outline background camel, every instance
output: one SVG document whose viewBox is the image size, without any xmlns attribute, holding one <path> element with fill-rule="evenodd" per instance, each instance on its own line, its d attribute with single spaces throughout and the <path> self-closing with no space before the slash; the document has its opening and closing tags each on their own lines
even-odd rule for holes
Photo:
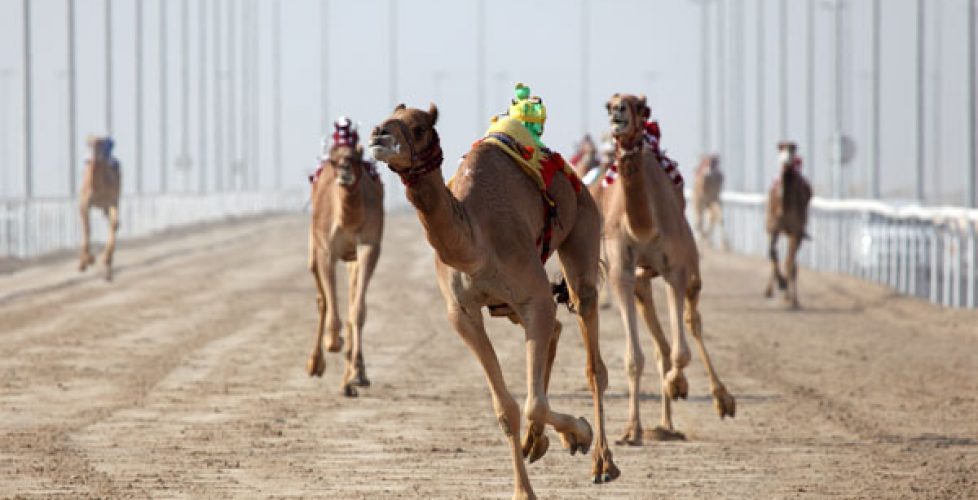
<svg viewBox="0 0 978 500">
<path fill-rule="evenodd" d="M 96 261 L 90 252 L 90 208 L 95 207 L 101 209 L 109 221 L 109 231 L 103 254 L 103 260 L 105 267 L 105 279 L 109 282 L 112 278 L 112 263 L 116 241 L 116 235 L 119 225 L 118 210 L 121 181 L 120 165 L 117 159 L 112 156 L 113 140 L 108 137 L 89 137 L 87 143 L 91 151 L 91 157 L 87 159 L 82 178 L 79 196 L 79 207 L 82 226 L 82 240 L 79 270 L 84 271 Z"/>
<path fill-rule="evenodd" d="M 684 333 L 683 319 L 695 339 L 708 373 L 716 411 L 721 418 L 735 415 L 735 401 L 718 378 L 704 345 L 698 302 L 702 285 L 696 244 L 685 216 L 683 195 L 660 163 L 660 156 L 646 137 L 646 122 L 650 113 L 644 97 L 615 94 L 607 104 L 613 134 L 617 144 L 617 178 L 607 186 L 601 200 L 605 223 L 605 239 L 610 269 L 610 284 L 618 302 L 626 332 L 625 362 L 629 384 L 629 424 L 621 442 L 636 445 L 642 443 L 643 435 L 639 409 L 640 383 L 644 365 L 644 358 L 638 336 L 636 308 L 640 311 L 654 340 L 662 386 L 662 424 L 655 436 L 661 439 L 682 438 L 673 428 L 670 401 L 688 395 L 688 386 L 683 370 L 691 360 Z M 662 275 L 666 284 L 672 336 L 671 346 L 667 340 L 656 316 L 651 288 L 651 278 Z"/>
<path fill-rule="evenodd" d="M 797 291 L 797 268 L 796 259 L 802 240 L 807 237 L 806 232 L 809 202 L 812 196 L 811 186 L 801 173 L 801 161 L 797 154 L 797 146 L 791 142 L 778 143 L 780 170 L 780 174 L 769 190 L 766 211 L 766 228 L 769 235 L 769 252 L 772 269 L 771 277 L 764 292 L 766 297 L 772 297 L 775 280 L 780 290 L 785 290 L 785 299 L 794 309 L 799 307 Z M 779 267 L 777 245 L 778 237 L 783 232 L 788 236 L 788 246 L 784 274 Z"/>
<path fill-rule="evenodd" d="M 719 166 L 719 155 L 704 155 L 696 169 L 692 194 L 693 198 L 694 221 L 699 241 L 710 244 L 715 226 L 719 225 L 721 236 L 721 246 L 724 250 L 728 247 L 726 235 L 723 230 L 723 215 L 721 198 L 724 176 Z"/>
<path fill-rule="evenodd" d="M 485 142 L 474 146 L 462 163 L 449 189 L 441 176 L 442 153 L 435 125 L 439 113 L 433 104 L 427 112 L 399 104 L 392 116 L 374 129 L 370 144 L 372 154 L 399 174 L 436 255 L 436 273 L 447 307 L 449 320 L 485 370 L 497 419 L 510 444 L 515 477 L 515 498 L 534 498 L 523 458 L 532 462 L 542 457 L 549 447 L 544 425 L 553 426 L 570 452 L 588 452 L 593 434 L 587 420 L 552 411 L 547 395 L 548 379 L 559 336 L 555 305 L 537 242 L 546 224 L 540 188 L 503 149 Z M 556 249 L 584 339 L 587 356 L 586 373 L 594 401 L 597 438 L 593 460 L 594 482 L 613 481 L 619 474 L 605 436 L 603 398 L 608 375 L 599 350 L 597 298 L 601 217 L 591 197 L 583 190 L 578 194 L 567 176 L 556 174 L 547 193 L 556 202 L 557 222 L 552 228 L 551 248 Z M 524 411 L 528 427 L 521 446 L 519 441 L 520 421 L 519 407 L 507 388 L 498 360 L 483 323 L 482 307 L 505 304 L 525 330 L 527 355 L 527 397 Z"/>
<path fill-rule="evenodd" d="M 341 388 L 346 396 L 357 396 L 356 386 L 369 386 L 363 359 L 362 336 L 366 315 L 365 294 L 380 255 L 384 216 L 383 207 L 383 187 L 371 164 L 363 160 L 363 150 L 359 145 L 356 131 L 348 119 L 342 117 L 334 124 L 333 145 L 322 157 L 320 167 L 312 179 L 312 217 L 309 236 L 309 267 L 316 283 L 319 318 L 316 340 L 307 364 L 309 376 L 322 376 L 325 366 L 323 355 L 324 329 L 329 333 L 328 352 L 339 352 L 343 344 L 336 292 L 336 269 L 338 261 L 346 261 L 349 281 L 349 315 L 346 338 L 347 346 L 345 353 L 346 362 Z"/>
</svg>

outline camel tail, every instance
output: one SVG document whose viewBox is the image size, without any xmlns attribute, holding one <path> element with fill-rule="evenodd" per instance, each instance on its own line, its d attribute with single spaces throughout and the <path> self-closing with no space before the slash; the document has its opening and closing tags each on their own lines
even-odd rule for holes
<svg viewBox="0 0 978 500">
<path fill-rule="evenodd" d="M 565 278 L 561 273 L 558 282 L 551 283 L 551 289 L 556 305 L 565 305 L 570 313 L 576 313 L 576 309 L 570 298 L 570 291 Z"/>
</svg>

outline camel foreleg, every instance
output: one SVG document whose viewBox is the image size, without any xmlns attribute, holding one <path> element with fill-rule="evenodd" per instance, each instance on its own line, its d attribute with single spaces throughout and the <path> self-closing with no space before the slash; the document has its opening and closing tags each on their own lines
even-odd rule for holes
<svg viewBox="0 0 978 500">
<path fill-rule="evenodd" d="M 702 323 L 701 316 L 698 310 L 699 289 L 691 290 L 687 298 L 685 320 L 697 345 L 698 350 L 708 374 L 715 408 L 721 419 L 727 416 L 734 417 L 736 410 L 735 398 L 727 391 L 717 374 L 706 349 L 702 334 Z"/>
<path fill-rule="evenodd" d="M 789 236 L 789 245 L 785 263 L 787 279 L 787 288 L 786 299 L 790 304 L 792 308 L 797 309 L 800 307 L 797 293 L 797 254 L 800 248 L 802 236 L 793 234 Z"/>
<path fill-rule="evenodd" d="M 662 413 L 660 426 L 654 430 L 653 436 L 657 440 L 666 440 L 685 439 L 684 435 L 674 429 L 671 414 L 671 399 L 667 397 L 668 391 L 666 381 L 666 374 L 671 370 L 670 347 L 656 313 L 651 286 L 651 279 L 639 279 L 636 284 L 635 301 L 653 340 L 656 349 L 657 367 L 659 372 L 662 394 L 661 399 Z"/>
<path fill-rule="evenodd" d="M 89 265 L 93 264 L 96 261 L 90 252 L 90 224 L 89 205 L 86 203 L 81 203 L 79 207 L 80 218 L 81 220 L 82 238 L 79 271 L 85 271 Z"/>
<path fill-rule="evenodd" d="M 351 384 L 362 387 L 368 387 L 370 382 L 366 375 L 362 344 L 362 336 L 367 310 L 365 298 L 367 288 L 379 258 L 379 249 L 373 246 L 363 246 L 358 249 L 357 262 L 349 267 L 350 275 L 350 282 L 349 327 L 347 359 L 347 374 L 344 378 L 344 385 Z"/>
<path fill-rule="evenodd" d="M 670 360 L 672 365 L 666 376 L 666 396 L 673 399 L 686 398 L 688 394 L 688 384 L 682 372 L 690 362 L 690 355 L 685 336 L 683 320 L 684 310 L 684 301 L 689 279 L 683 272 L 675 271 L 671 276 L 667 276 L 668 293 L 667 295 L 672 337 L 671 342 Z"/>
<path fill-rule="evenodd" d="M 520 414 L 519 407 L 507 388 L 497 356 L 485 330 L 480 310 L 476 308 L 466 309 L 449 298 L 450 303 L 448 314 L 451 323 L 483 367 L 492 397 L 493 405 L 497 420 L 509 443 L 514 473 L 514 500 L 535 499 L 536 497 L 531 487 L 523 458 L 523 454 L 518 438 L 520 431 Z"/>
<path fill-rule="evenodd" d="M 116 243 L 116 237 L 119 226 L 118 207 L 114 205 L 105 210 L 109 223 L 109 232 L 105 248 L 103 254 L 103 260 L 105 267 L 105 279 L 110 282 L 113 277 L 112 265 Z"/>
<path fill-rule="evenodd" d="M 779 234 L 777 229 L 770 233 L 769 248 L 769 258 L 771 262 L 771 275 L 768 283 L 765 289 L 764 296 L 770 298 L 773 296 L 775 283 L 777 283 L 779 289 L 784 290 L 787 285 L 786 280 L 781 272 L 779 267 L 777 245 Z"/>
<path fill-rule="evenodd" d="M 629 394 L 629 415 L 628 424 L 625 432 L 618 444 L 638 445 L 642 443 L 643 431 L 641 423 L 639 398 L 641 394 L 641 380 L 644 369 L 645 358 L 640 344 L 637 325 L 636 307 L 634 301 L 636 278 L 631 262 L 620 262 L 623 256 L 617 255 L 610 275 L 611 285 L 616 297 L 624 326 L 626 337 L 624 357 Z"/>
</svg>

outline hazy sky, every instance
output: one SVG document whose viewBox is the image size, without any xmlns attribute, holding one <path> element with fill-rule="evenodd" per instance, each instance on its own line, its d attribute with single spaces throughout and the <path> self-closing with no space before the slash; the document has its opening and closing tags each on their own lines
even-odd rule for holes
<svg viewBox="0 0 978 500">
<path fill-rule="evenodd" d="M 614 92 L 646 93 L 663 129 L 665 146 L 689 176 L 700 152 L 700 4 L 689 0 L 591 0 L 583 23 L 581 0 L 486 1 L 486 108 L 478 110 L 475 95 L 476 2 L 455 0 L 397 0 L 397 100 L 418 107 L 435 100 L 441 112 L 439 130 L 444 143 L 447 171 L 481 133 L 490 115 L 505 109 L 515 81 L 527 82 L 549 107 L 545 142 L 567 154 L 585 129 L 597 135 L 607 126 L 603 103 Z M 328 100 L 323 115 L 320 78 L 321 0 L 283 0 L 282 100 L 283 174 L 285 186 L 301 186 L 315 162 L 325 125 L 320 117 L 345 114 L 362 123 L 364 135 L 391 111 L 388 0 L 328 1 Z M 206 1 L 206 134 L 201 134 L 198 109 L 198 1 L 189 0 L 190 42 L 188 125 L 184 128 L 181 108 L 181 0 L 144 0 L 144 189 L 157 191 L 160 167 L 160 1 L 164 1 L 168 31 L 168 161 L 171 166 L 180 153 L 185 130 L 194 170 L 205 162 L 209 187 L 215 180 L 214 75 L 223 74 L 223 164 L 226 171 L 232 144 L 230 123 L 236 123 L 234 158 L 255 157 L 263 186 L 274 179 L 271 33 L 273 0 L 258 0 L 258 49 L 247 51 L 249 64 L 257 64 L 258 128 L 245 137 L 241 107 L 229 117 L 227 23 L 229 7 L 240 17 L 248 0 Z M 710 9 L 711 149 L 716 149 L 719 130 L 724 130 L 726 168 L 733 188 L 751 187 L 773 175 L 778 128 L 779 0 L 728 0 L 724 2 L 729 28 L 718 45 L 716 0 Z M 960 204 L 966 145 L 965 0 L 927 0 L 926 189 L 930 198 Z M 67 191 L 65 0 L 30 0 L 34 18 L 34 158 L 37 195 L 58 197 Z M 915 150 L 915 0 L 887 0 L 883 3 L 883 195 L 905 198 L 912 194 Z M 0 196 L 14 196 L 22 191 L 23 131 L 21 0 L 0 0 Z M 864 195 L 870 131 L 870 0 L 850 0 L 846 6 L 843 126 L 857 141 L 857 159 L 846 171 L 851 195 Z M 77 0 L 78 150 L 81 156 L 84 135 L 105 132 L 104 0 Z M 112 0 L 114 127 L 127 192 L 134 192 L 135 0 Z M 832 10 L 819 0 L 816 7 L 815 154 L 802 150 L 820 193 L 828 194 L 831 185 L 826 153 L 833 116 Z M 788 137 L 807 147 L 805 40 L 807 0 L 790 0 L 788 4 Z M 764 46 L 764 133 L 760 157 L 757 148 L 757 41 Z M 717 45 L 726 53 L 725 123 L 717 121 Z M 219 5 L 222 16 L 222 65 L 214 67 L 214 8 Z M 195 172 L 186 180 L 175 170 L 169 177 L 171 190 L 197 186 Z M 582 95 L 582 49 L 588 53 L 587 96 Z M 242 67 L 240 28 L 236 28 L 236 75 Z M 199 161 L 200 137 L 205 137 L 206 162 Z M 763 8 L 765 30 L 759 31 L 758 8 Z M 581 28 L 586 25 L 588 45 L 582 48 Z"/>
</svg>

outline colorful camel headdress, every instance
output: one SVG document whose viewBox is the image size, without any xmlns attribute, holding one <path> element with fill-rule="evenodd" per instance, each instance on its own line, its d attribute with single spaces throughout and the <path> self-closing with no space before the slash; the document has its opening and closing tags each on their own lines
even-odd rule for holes
<svg viewBox="0 0 978 500">
<path fill-rule="evenodd" d="M 333 123 L 334 131 L 332 135 L 333 143 L 332 147 L 349 146 L 354 148 L 358 145 L 359 139 L 357 128 L 349 118 L 345 116 L 341 116 Z"/>
</svg>

